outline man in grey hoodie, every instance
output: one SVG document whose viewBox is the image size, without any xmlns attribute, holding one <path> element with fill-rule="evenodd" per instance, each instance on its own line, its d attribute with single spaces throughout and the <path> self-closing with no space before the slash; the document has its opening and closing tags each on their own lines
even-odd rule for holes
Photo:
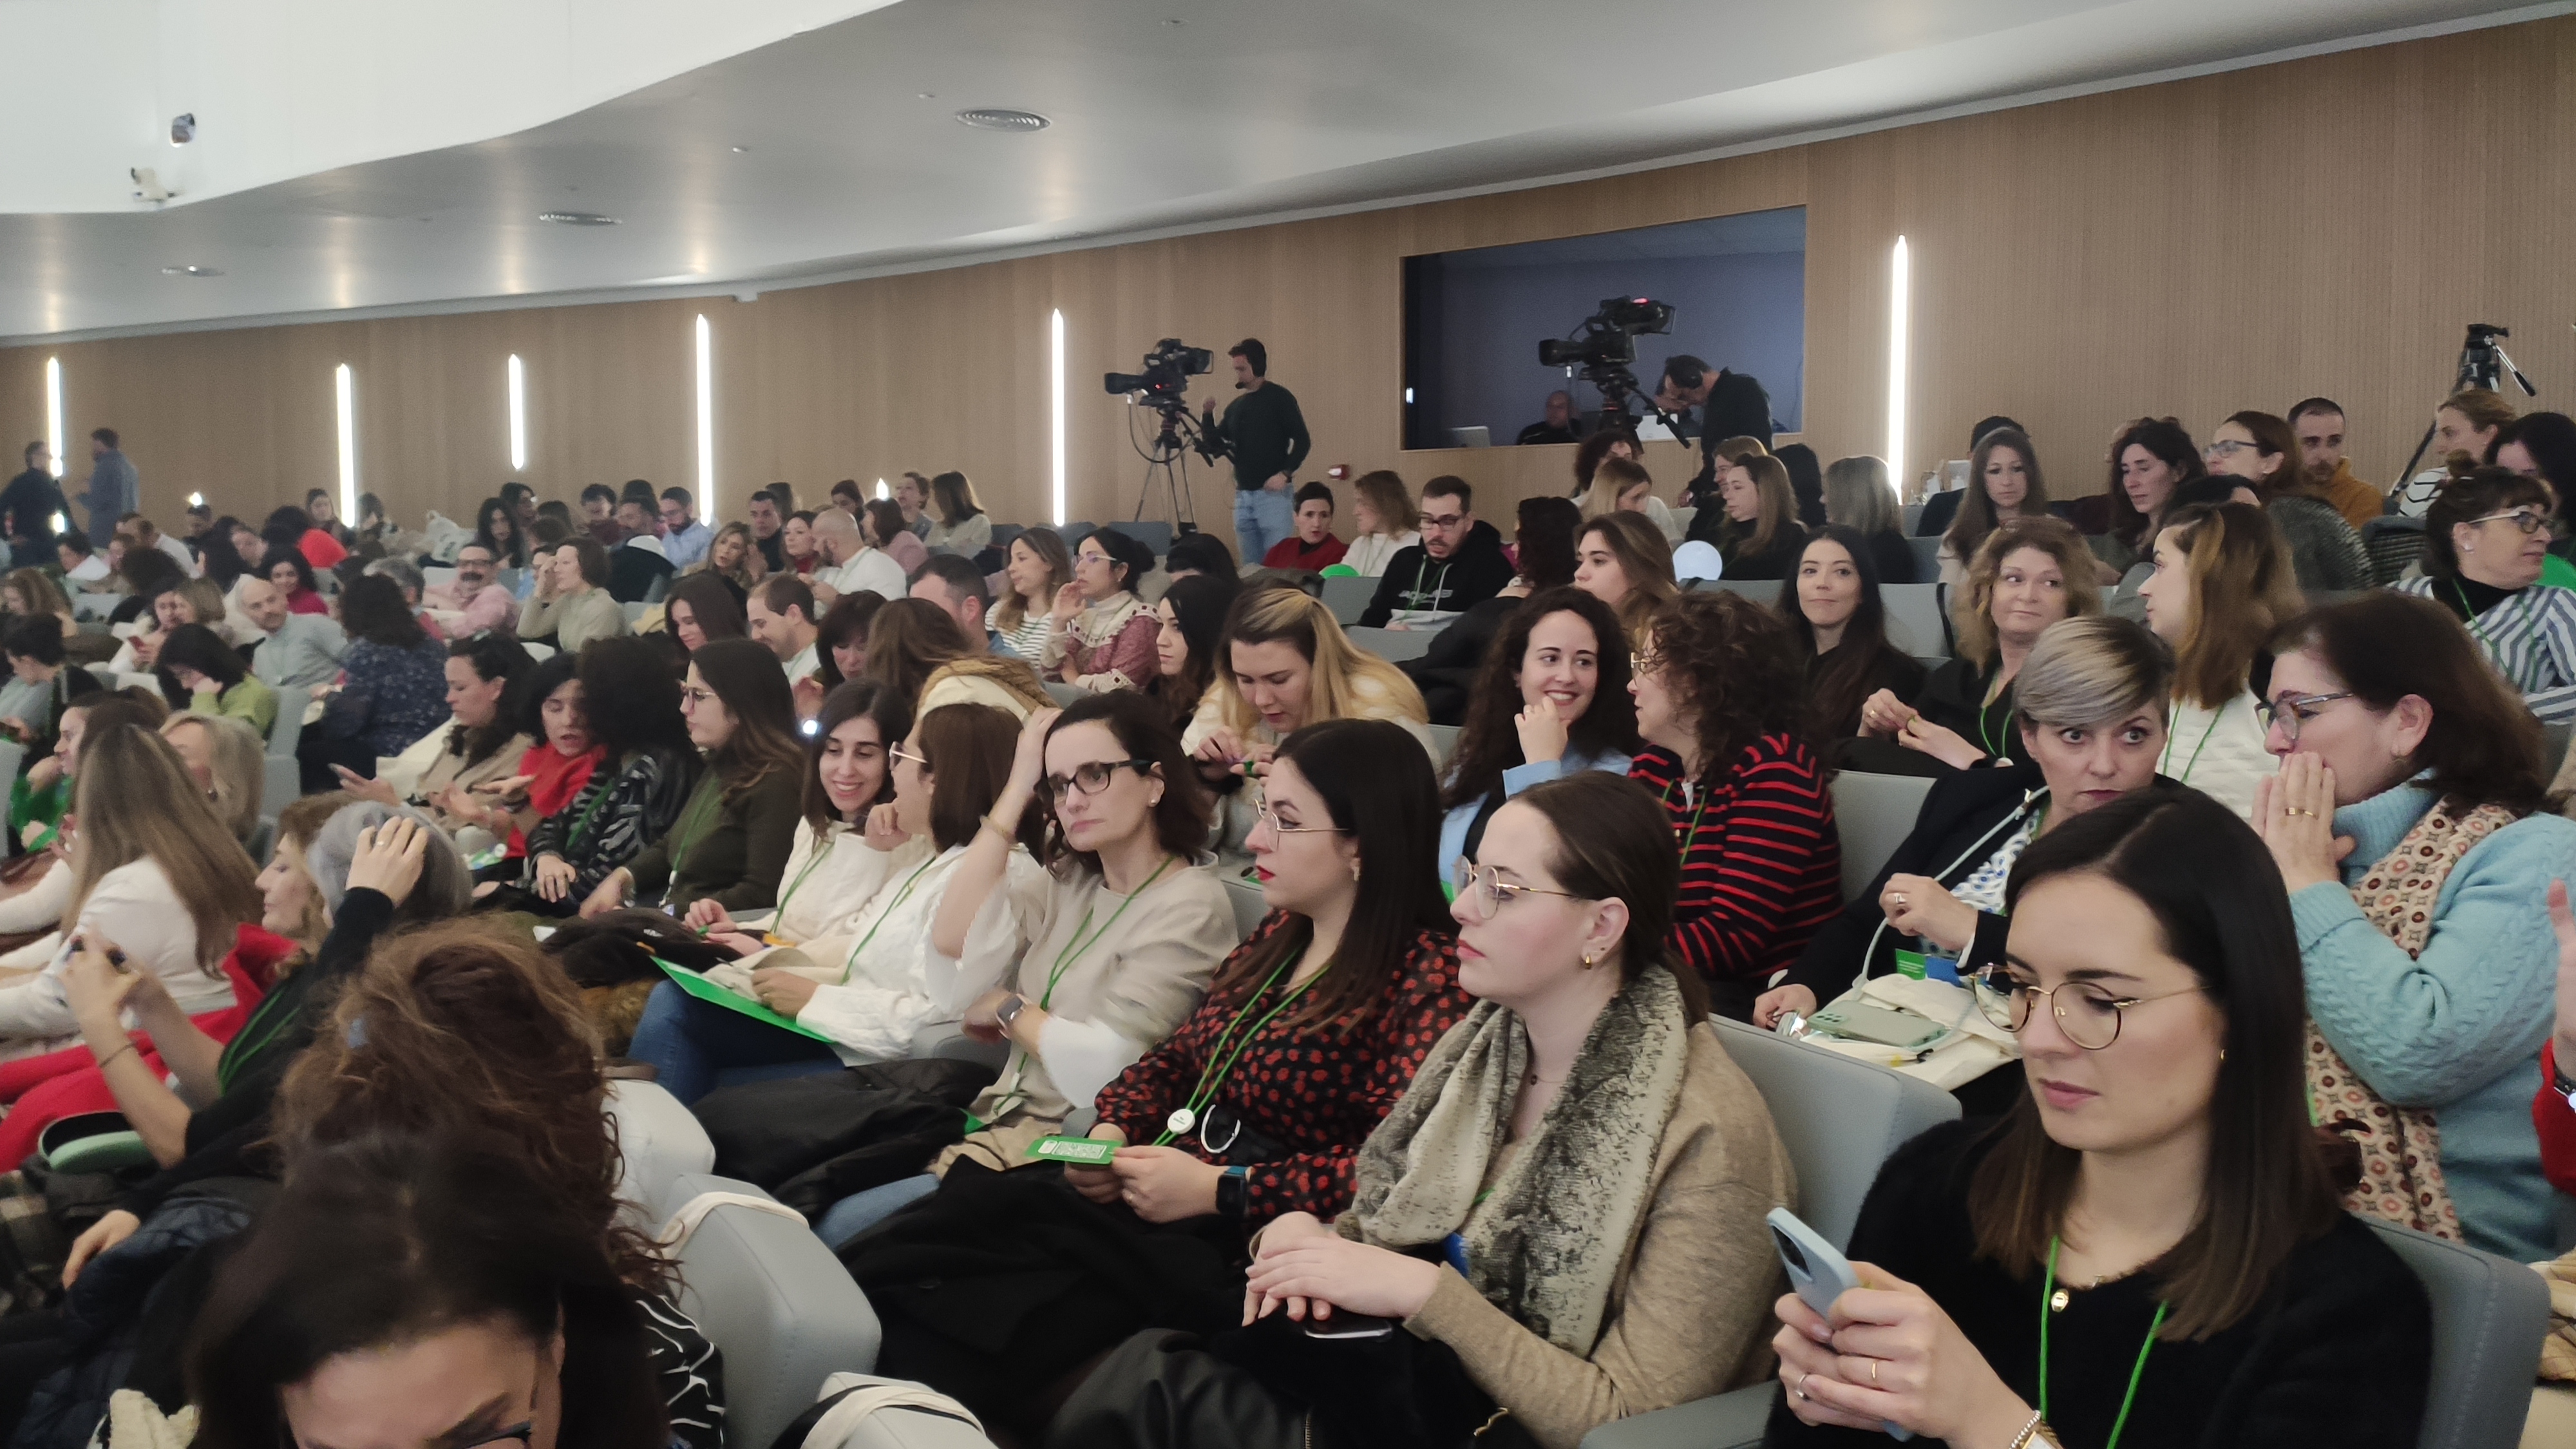
<svg viewBox="0 0 2576 1449">
<path fill-rule="evenodd" d="M 91 433 L 94 466 L 82 501 L 89 511 L 90 537 L 103 540 L 113 535 L 118 521 L 126 514 L 139 511 L 139 478 L 131 462 L 119 450 L 119 437 L 114 429 L 102 427 Z"/>
</svg>

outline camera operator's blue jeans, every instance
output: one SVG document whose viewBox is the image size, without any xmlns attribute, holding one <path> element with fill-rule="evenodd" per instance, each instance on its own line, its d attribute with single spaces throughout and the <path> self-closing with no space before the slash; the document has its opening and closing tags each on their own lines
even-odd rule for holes
<svg viewBox="0 0 2576 1449">
<path fill-rule="evenodd" d="M 1234 525 L 1238 543 L 1238 563 L 1258 565 L 1272 547 L 1294 535 L 1294 508 L 1290 489 L 1237 490 L 1234 514 Z"/>
<path fill-rule="evenodd" d="M 756 1074 L 763 1079 L 838 1070 L 843 1065 L 837 1055 L 822 1043 L 690 996 L 666 980 L 653 989 L 634 1034 L 628 1055 L 657 1067 L 656 1081 L 684 1105 L 692 1104 L 716 1088 L 720 1069 L 749 1067 L 765 1069 Z"/>
</svg>

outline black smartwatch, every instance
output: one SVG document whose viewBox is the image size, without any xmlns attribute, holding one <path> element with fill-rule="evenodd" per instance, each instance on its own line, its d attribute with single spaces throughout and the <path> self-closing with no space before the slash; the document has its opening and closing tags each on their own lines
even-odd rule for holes
<svg viewBox="0 0 2576 1449">
<path fill-rule="evenodd" d="M 1233 1221 L 1241 1221 L 1245 1214 L 1248 1185 L 1247 1169 L 1240 1166 L 1225 1168 L 1216 1187 L 1215 1197 L 1216 1211 L 1220 1217 Z"/>
</svg>

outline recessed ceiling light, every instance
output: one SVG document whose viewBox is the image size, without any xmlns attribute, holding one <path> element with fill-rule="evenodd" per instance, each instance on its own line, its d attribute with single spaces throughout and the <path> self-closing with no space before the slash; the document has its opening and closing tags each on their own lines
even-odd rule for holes
<svg viewBox="0 0 2576 1449">
<path fill-rule="evenodd" d="M 1033 112 L 1003 108 L 974 108 L 957 112 L 956 119 L 968 127 L 985 130 L 1020 133 L 1032 133 L 1048 128 L 1051 124 L 1048 118 Z"/>
<path fill-rule="evenodd" d="M 576 226 L 607 226 L 619 224 L 619 219 L 599 213 L 576 211 L 547 211 L 539 213 L 537 219 L 544 222 Z"/>
<path fill-rule="evenodd" d="M 162 274 L 171 276 L 208 277 L 215 277 L 224 275 L 223 269 L 200 265 L 191 264 L 182 266 L 166 266 L 161 269 Z"/>
<path fill-rule="evenodd" d="M 730 149 L 733 154 L 745 154 L 749 152 L 751 148 L 744 145 L 734 145 Z"/>
<path fill-rule="evenodd" d="M 924 99 L 936 99 L 935 93 L 926 91 L 917 93 L 917 98 Z"/>
</svg>

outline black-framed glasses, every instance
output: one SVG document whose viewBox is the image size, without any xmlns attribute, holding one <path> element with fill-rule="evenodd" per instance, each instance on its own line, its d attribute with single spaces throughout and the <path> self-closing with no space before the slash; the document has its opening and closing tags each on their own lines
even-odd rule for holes
<svg viewBox="0 0 2576 1449">
<path fill-rule="evenodd" d="M 2480 517 L 2469 521 L 2475 525 L 2499 520 L 2512 523 L 2518 532 L 2527 536 L 2546 530 L 2554 531 L 2553 521 L 2539 509 L 2526 507 Z"/>
<path fill-rule="evenodd" d="M 1453 867 L 1454 899 L 1469 902 L 1474 918 L 1481 920 L 1490 919 L 1504 906 L 1524 895 L 1542 894 L 1577 900 L 1586 899 L 1573 892 L 1531 886 L 1501 880 L 1495 866 L 1477 864 L 1461 855 Z"/>
<path fill-rule="evenodd" d="M 2325 705 L 2357 697 L 2350 690 L 2329 693 L 2305 695 L 2285 695 L 2272 699 L 2257 699 L 2255 709 L 2259 720 L 2267 731 L 2277 724 L 2288 743 L 2296 745 L 2303 723 L 2315 719 Z"/>
<path fill-rule="evenodd" d="M 1142 776 L 1154 767 L 1155 761 L 1140 759 L 1129 759 L 1120 761 L 1092 762 L 1077 766 L 1070 775 L 1050 775 L 1041 782 L 1042 792 L 1050 802 L 1062 799 L 1069 792 L 1088 796 L 1097 794 L 1104 790 L 1119 769 L 1133 769 Z"/>
<path fill-rule="evenodd" d="M 2076 1047 L 2090 1051 L 2106 1049 L 2117 1040 L 2128 1008 L 2151 1002 L 2198 993 L 2200 988 L 2192 987 L 2150 996 L 2119 996 L 2095 982 L 2071 981 L 2044 988 L 2014 979 L 2003 967 L 1991 967 L 1972 975 L 1972 993 L 1981 1012 L 1993 1023 L 2017 1034 L 2026 1028 L 2036 998 L 2046 997 L 2059 1028 Z"/>
</svg>

